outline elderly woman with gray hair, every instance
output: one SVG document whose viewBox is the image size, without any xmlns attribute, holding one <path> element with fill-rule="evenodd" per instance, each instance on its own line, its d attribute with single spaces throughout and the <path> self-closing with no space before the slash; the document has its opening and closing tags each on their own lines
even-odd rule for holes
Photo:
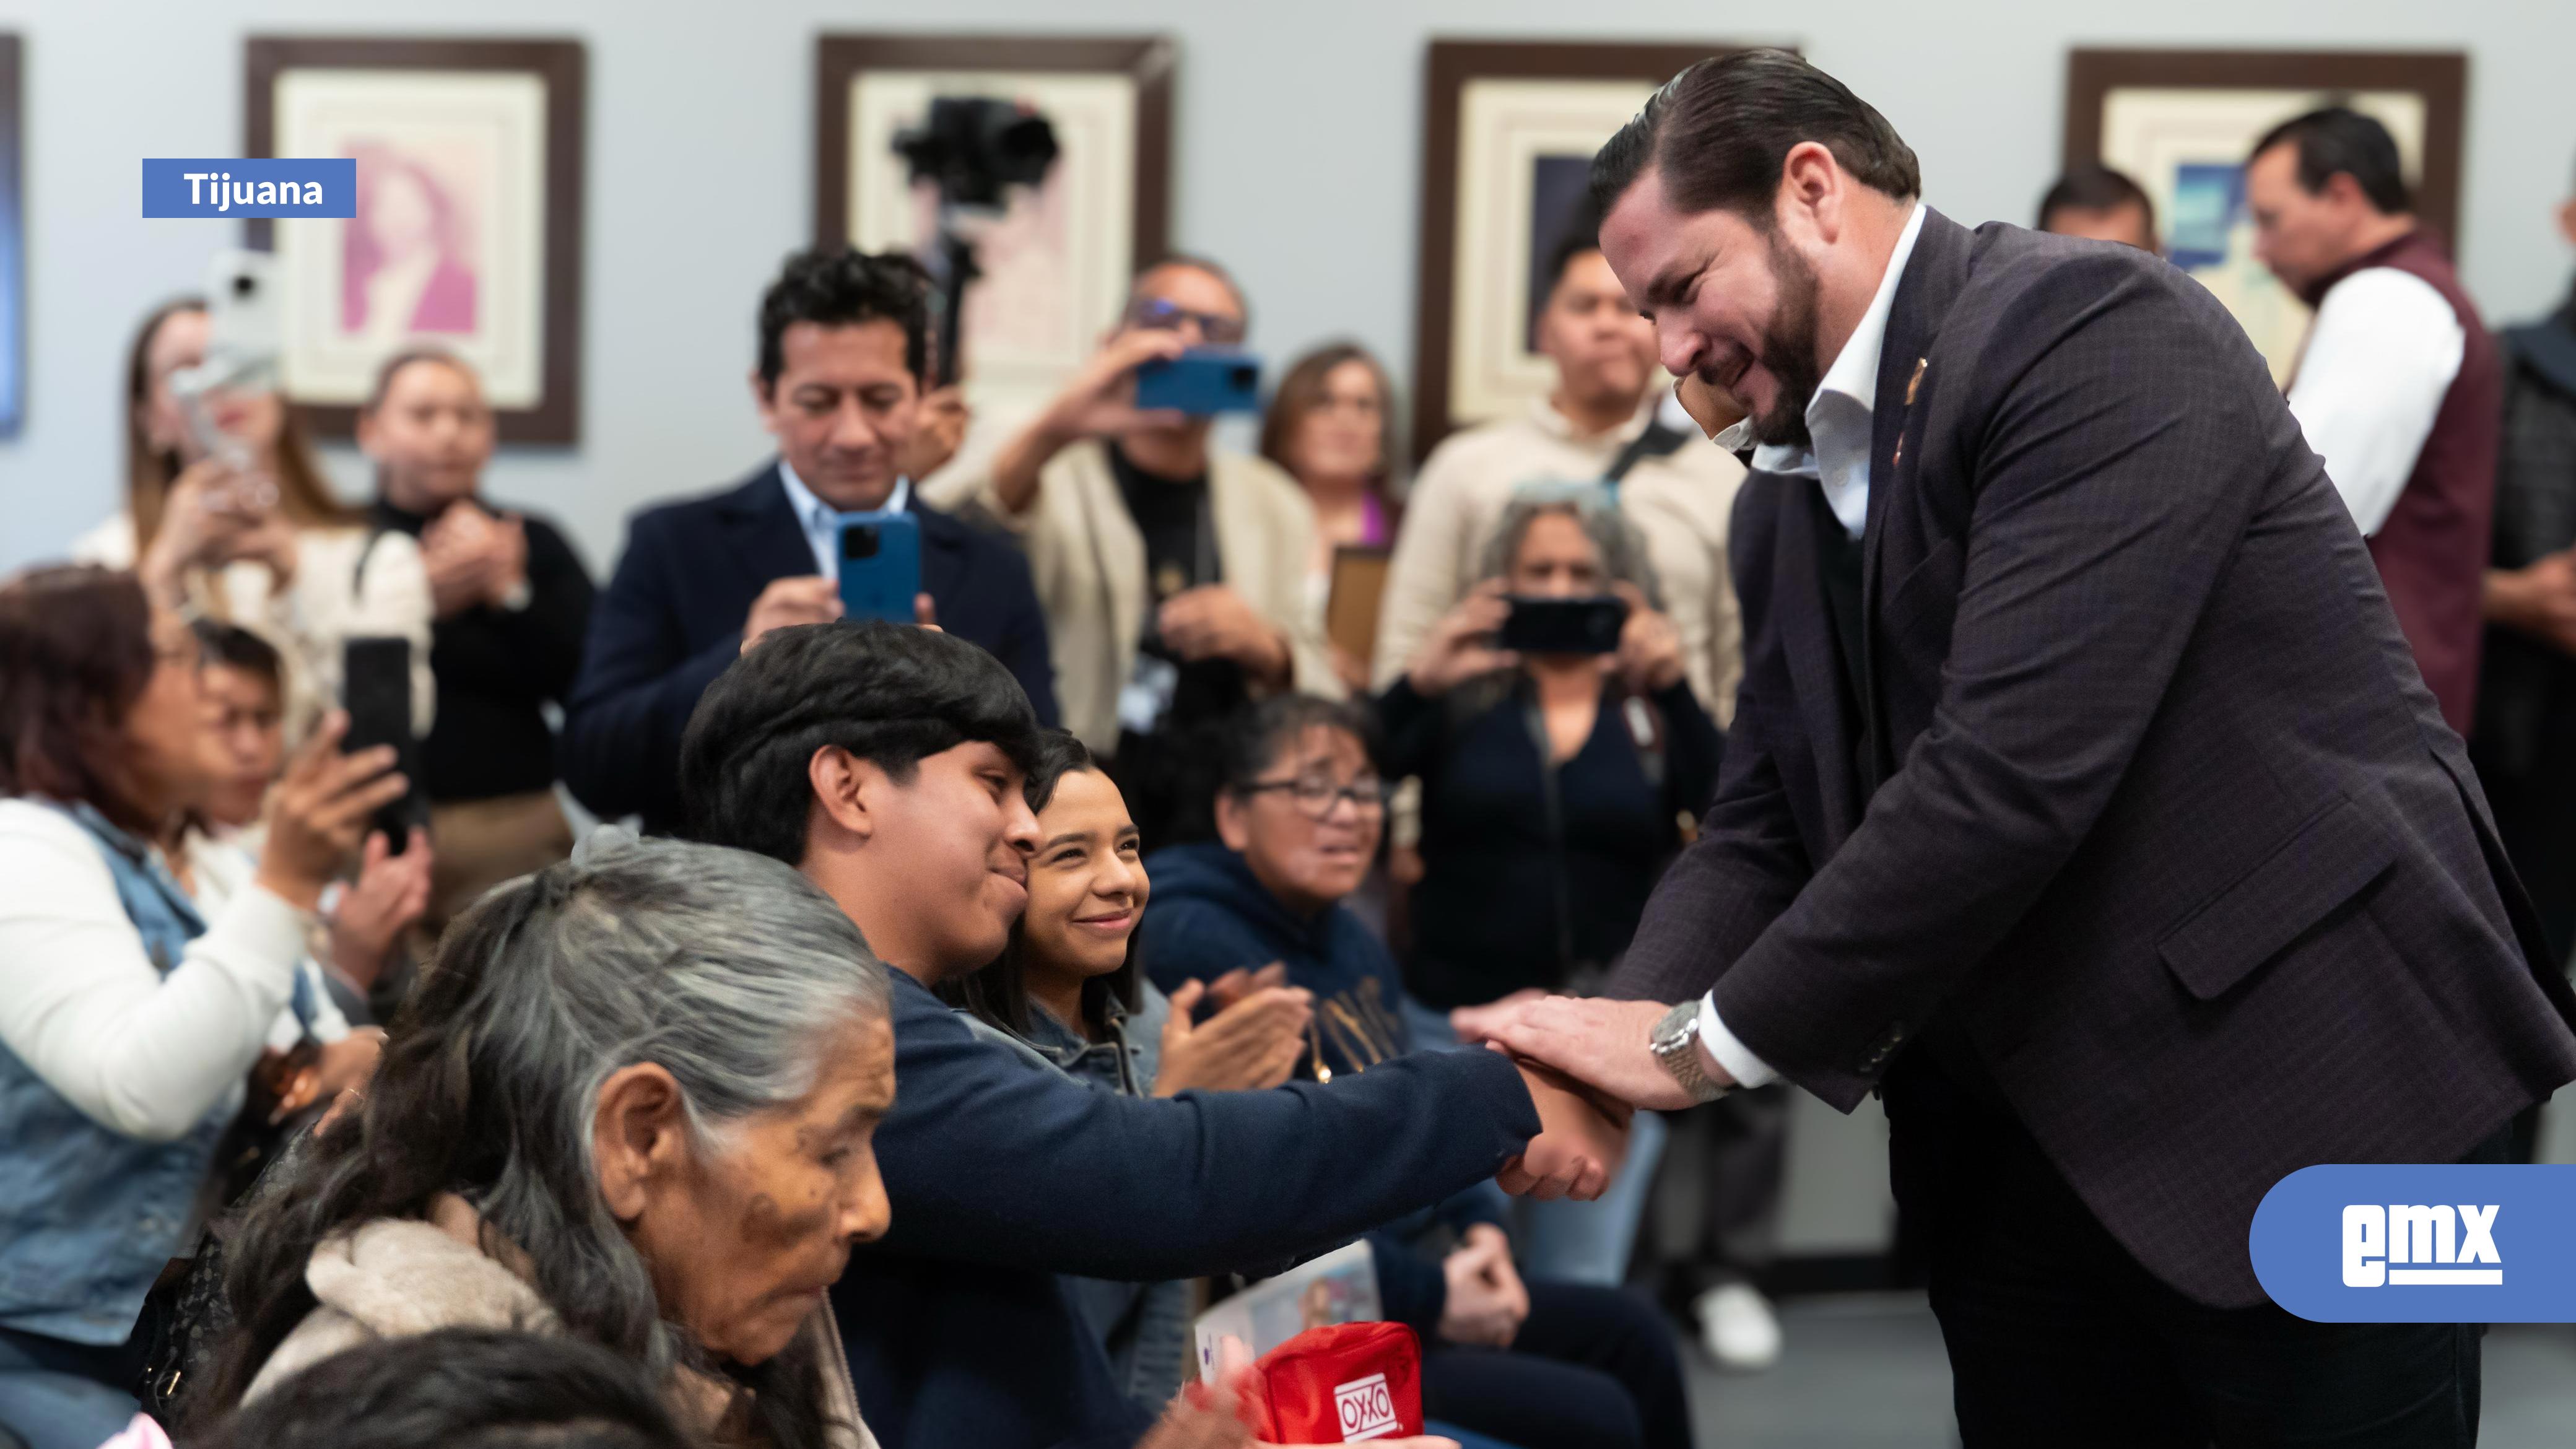
<svg viewBox="0 0 2576 1449">
<path fill-rule="evenodd" d="M 1507 507 L 1486 550 L 1483 581 L 1432 630 L 1405 672 L 1378 701 L 1386 777 L 1420 779 L 1420 878 L 1411 895 L 1412 946 L 1404 968 L 1407 995 L 1442 1014 L 1524 992 L 1585 992 L 1627 948 L 1654 882 L 1684 839 L 1684 821 L 1712 798 L 1722 750 L 1721 733 L 1688 684 L 1678 629 L 1664 612 L 1642 537 L 1597 485 L 1527 489 Z M 1661 1134 L 1648 1124 L 1612 1197 L 1595 1204 L 1534 1204 L 1523 1225 L 1522 1254 L 1532 1274 L 1614 1284 L 1621 1280 Z M 1608 652 L 1516 653 L 1500 646 L 1516 601 L 1614 598 L 1627 612 Z M 1446 1028 L 1434 1017 L 1416 1023 L 1427 1034 Z"/>
<path fill-rule="evenodd" d="M 321 1132 L 287 1184 L 253 1208 L 228 1247 L 227 1288 L 237 1320 L 206 1406 L 219 1410 L 261 1395 L 302 1368 L 365 1341 L 450 1327 L 521 1328 L 597 1342 L 647 1366 L 691 1425 L 721 1442 L 862 1449 L 875 1443 L 860 1418 L 825 1295 L 855 1244 L 881 1236 L 890 1218 L 870 1139 L 895 1090 L 885 974 L 846 915 L 788 866 L 743 852 L 671 842 L 637 842 L 553 867 L 494 892 L 456 922 L 400 1022 L 361 1110 Z"/>
</svg>

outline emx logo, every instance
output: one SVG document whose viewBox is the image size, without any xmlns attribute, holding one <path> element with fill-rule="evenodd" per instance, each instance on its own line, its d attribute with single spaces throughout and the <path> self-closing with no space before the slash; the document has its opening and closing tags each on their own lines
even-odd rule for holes
<svg viewBox="0 0 2576 1449">
<path fill-rule="evenodd" d="M 2505 1277 L 2492 1235 L 2500 1204 L 2469 1205 L 2351 1204 L 2342 1209 L 2342 1281 L 2347 1287 L 2418 1286 L 2502 1286 Z"/>
<path fill-rule="evenodd" d="M 2284 1310 L 2316 1322 L 2576 1322 L 2576 1237 L 2563 1229 L 2576 1221 L 2576 1165 L 2452 1165 L 2329 1165 L 2304 1168 L 2277 1182 L 2254 1213 L 2247 1241 L 2252 1266 L 2265 1292 Z"/>
</svg>

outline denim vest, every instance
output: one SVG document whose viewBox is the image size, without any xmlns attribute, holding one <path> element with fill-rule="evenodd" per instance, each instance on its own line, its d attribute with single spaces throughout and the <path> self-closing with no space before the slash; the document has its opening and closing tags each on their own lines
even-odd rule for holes
<svg viewBox="0 0 2576 1449">
<path fill-rule="evenodd" d="M 0 1327 L 91 1345 L 121 1345 L 127 1340 L 150 1287 L 182 1244 L 220 1138 L 243 1102 L 237 1087 L 183 1137 L 166 1143 L 128 1137 L 90 1119 L 0 1044 Z M 152 964 L 166 976 L 206 924 L 154 852 L 84 804 L 57 808 L 93 836 L 113 876 L 121 902 Z"/>
<path fill-rule="evenodd" d="M 1178 1392 L 1195 1351 L 1188 1282 L 1180 1280 L 1146 1283 L 1106 1280 L 1066 1274 L 1058 1276 L 1094 1331 L 1101 1336 L 1117 1385 L 1130 1398 L 1155 1415 Z M 1109 1002 L 1103 1041 L 1090 1041 L 1032 1002 L 1030 1038 L 1021 1040 L 962 1012 L 971 1031 L 1004 1042 L 1093 1089 L 1129 1096 L 1150 1096 L 1158 1073 L 1161 1030 L 1170 1008 L 1166 997 L 1149 983 L 1142 983 L 1143 1001 L 1132 1017 L 1114 999 Z"/>
</svg>

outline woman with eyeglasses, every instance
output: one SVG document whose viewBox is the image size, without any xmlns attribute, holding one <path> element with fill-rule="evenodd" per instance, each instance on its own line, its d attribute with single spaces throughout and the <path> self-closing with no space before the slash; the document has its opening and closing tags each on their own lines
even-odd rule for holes
<svg viewBox="0 0 2576 1449">
<path fill-rule="evenodd" d="M 1335 555 L 1343 547 L 1384 550 L 1392 546 L 1400 516 L 1393 476 L 1396 457 L 1393 392 L 1381 364 L 1363 346 L 1347 341 L 1326 344 L 1305 354 L 1287 367 L 1263 419 L 1260 453 L 1294 477 L 1315 509 L 1318 528 L 1308 576 L 1309 605 L 1321 619 L 1329 605 Z M 1364 692 L 1368 683 L 1368 663 L 1333 645 L 1333 663 L 1350 689 Z"/>
<path fill-rule="evenodd" d="M 1139 952 L 1154 982 L 1176 993 L 1245 968 L 1282 962 L 1288 984 L 1313 993 L 1313 1018 L 1298 1075 L 1327 1083 L 1415 1049 L 1403 992 L 1391 954 L 1344 901 L 1374 860 L 1386 820 L 1386 787 L 1370 756 L 1368 713 L 1353 705 L 1291 695 L 1262 702 L 1229 727 L 1215 814 L 1221 840 L 1160 850 L 1144 862 L 1154 881 Z M 1687 1418 L 1671 1334 L 1651 1307 L 1612 1288 L 1521 1277 L 1495 1194 L 1469 1192 L 1370 1237 L 1384 1314 L 1422 1335 L 1425 1416 L 1530 1449 L 1567 1445 L 1679 1446 L 1688 1443 Z"/>
<path fill-rule="evenodd" d="M 1118 780 L 1149 844 L 1203 837 L 1213 731 L 1246 701 L 1284 692 L 1344 693 L 1305 593 L 1316 528 L 1313 508 L 1292 477 L 1262 458 L 1212 448 L 1212 417 L 1136 407 L 1137 370 L 1200 347 L 1239 347 L 1246 337 L 1247 305 L 1234 280 L 1212 261 L 1175 256 L 1137 275 L 1121 323 L 1090 363 L 981 469 L 958 468 L 923 484 L 926 501 L 1005 530 L 1025 549 L 1046 618 L 1061 718 Z"/>
</svg>

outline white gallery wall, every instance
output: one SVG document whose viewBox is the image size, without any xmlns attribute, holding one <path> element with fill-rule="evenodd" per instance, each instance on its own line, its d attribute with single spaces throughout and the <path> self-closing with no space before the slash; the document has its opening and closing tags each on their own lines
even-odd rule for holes
<svg viewBox="0 0 2576 1449">
<path fill-rule="evenodd" d="M 2065 51 L 2077 45 L 2460 48 L 2471 56 L 2462 258 L 2469 286 L 2493 319 L 2530 315 L 2564 295 L 2570 261 L 2548 218 L 2576 167 L 2576 109 L 2567 90 L 2566 56 L 2576 52 L 2576 4 L 2565 0 L 2169 0 L 2153 5 L 2066 0 L 1816 0 L 1772 7 L 1722 0 L 1297 0 L 946 0 L 935 6 L 772 0 L 454 0 L 337 4 L 301 0 L 0 0 L 0 27 L 25 35 L 30 395 L 26 429 L 0 444 L 0 569 L 49 555 L 115 505 L 119 366 L 130 325 L 154 300 L 193 286 L 211 249 L 238 236 L 231 223 L 139 219 L 138 158 L 240 154 L 242 38 L 252 32 L 571 35 L 588 44 L 590 112 L 582 441 L 576 448 L 507 450 L 495 466 L 494 496 L 562 517 L 596 568 L 614 562 L 627 513 L 657 496 L 709 487 L 744 473 L 765 451 L 746 393 L 753 304 L 767 274 L 811 231 L 812 39 L 823 30 L 1163 32 L 1179 40 L 1173 239 L 1232 265 L 1256 301 L 1255 345 L 1276 358 L 1330 335 L 1355 335 L 1409 374 L 1424 48 L 1431 36 L 1793 42 L 1886 113 L 1922 156 L 1930 202 L 1958 219 L 2024 221 L 2058 161 Z M 345 488 L 365 486 L 359 459 L 341 448 L 329 460 Z"/>
</svg>

